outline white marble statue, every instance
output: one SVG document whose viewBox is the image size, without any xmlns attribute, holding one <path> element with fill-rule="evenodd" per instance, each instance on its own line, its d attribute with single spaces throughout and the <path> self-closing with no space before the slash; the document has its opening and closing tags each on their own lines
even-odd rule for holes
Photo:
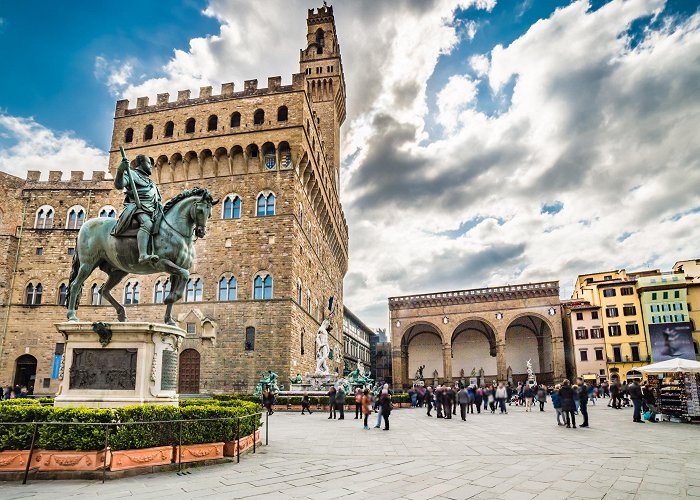
<svg viewBox="0 0 700 500">
<path fill-rule="evenodd" d="M 329 370 L 327 361 L 329 355 L 328 332 L 331 327 L 330 323 L 328 319 L 324 319 L 317 332 L 316 339 L 316 368 L 315 375 L 329 375 Z"/>
<path fill-rule="evenodd" d="M 528 359 L 527 364 L 526 362 L 528 377 L 528 379 L 531 380 L 533 376 L 533 370 L 532 366 L 531 359 Z"/>
<path fill-rule="evenodd" d="M 357 370 L 359 374 L 359 375 L 364 376 L 365 374 L 364 370 L 364 366 L 361 361 L 361 360 L 358 359 L 357 362 Z"/>
</svg>

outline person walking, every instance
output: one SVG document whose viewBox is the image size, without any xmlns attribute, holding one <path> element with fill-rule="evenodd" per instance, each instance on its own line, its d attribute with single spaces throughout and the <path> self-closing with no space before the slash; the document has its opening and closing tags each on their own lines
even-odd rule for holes
<svg viewBox="0 0 700 500">
<path fill-rule="evenodd" d="M 580 398 L 579 389 L 577 385 L 572 385 L 574 401 L 576 410 L 576 415 L 580 414 L 579 413 L 580 407 Z"/>
<path fill-rule="evenodd" d="M 372 411 L 372 401 L 369 389 L 365 389 L 361 401 L 361 408 L 364 418 L 364 430 L 370 430 L 368 423 L 368 418 Z"/>
<path fill-rule="evenodd" d="M 346 400 L 346 394 L 342 386 L 340 386 L 337 391 L 336 396 L 336 401 L 337 409 L 339 413 L 338 421 L 344 419 L 344 408 Z"/>
<path fill-rule="evenodd" d="M 467 411 L 467 413 L 471 413 L 472 414 L 474 413 L 475 391 L 474 387 L 470 385 L 466 388 L 468 396 Z"/>
<path fill-rule="evenodd" d="M 263 405 L 266 409 L 268 415 L 272 415 L 274 413 L 272 409 L 273 397 L 272 392 L 267 385 L 263 385 L 262 398 Z"/>
<path fill-rule="evenodd" d="M 544 406 L 546 402 L 547 395 L 547 391 L 545 385 L 543 384 L 539 386 L 537 393 L 537 398 L 539 405 L 540 411 L 543 412 L 544 410 Z"/>
<path fill-rule="evenodd" d="M 610 401 L 608 405 L 609 406 L 616 409 L 620 409 L 621 407 L 620 394 L 620 390 L 619 381 L 613 381 L 610 387 Z"/>
<path fill-rule="evenodd" d="M 460 415 L 462 420 L 466 422 L 466 416 L 467 406 L 469 403 L 469 394 L 466 388 L 462 387 L 457 395 L 457 401 L 460 407 Z"/>
<path fill-rule="evenodd" d="M 586 384 L 588 387 L 588 400 L 594 405 L 596 405 L 597 390 L 598 389 L 594 387 L 594 383 L 590 384 L 591 385 Z"/>
<path fill-rule="evenodd" d="M 337 391 L 335 387 L 331 387 L 328 393 L 329 401 L 329 411 L 330 411 L 328 419 L 336 419 L 336 399 Z"/>
<path fill-rule="evenodd" d="M 381 414 L 384 421 L 384 429 L 382 430 L 389 431 L 389 419 L 392 408 L 391 394 L 388 390 L 388 384 L 385 384 L 385 388 L 382 392 L 380 396 L 380 400 Z"/>
<path fill-rule="evenodd" d="M 357 387 L 355 394 L 355 419 L 361 418 L 362 412 L 362 406 L 363 394 L 361 389 Z"/>
<path fill-rule="evenodd" d="M 459 390 L 459 385 L 456 381 L 453 388 L 452 387 L 452 392 L 451 396 L 452 400 L 452 414 L 456 416 L 457 404 L 457 394 Z"/>
<path fill-rule="evenodd" d="M 534 393 L 532 388 L 529 384 L 525 384 L 523 391 L 523 397 L 525 401 L 525 411 L 530 412 L 533 405 L 533 401 Z"/>
<path fill-rule="evenodd" d="M 648 423 L 655 423 L 656 411 L 656 401 L 654 393 L 653 388 L 647 383 L 644 387 L 642 396 L 644 401 L 647 406 L 649 414 Z"/>
<path fill-rule="evenodd" d="M 506 404 L 507 394 L 507 390 L 503 383 L 499 383 L 494 395 L 500 409 L 500 414 L 507 414 Z"/>
<path fill-rule="evenodd" d="M 480 414 L 482 404 L 483 400 L 483 389 L 479 387 L 475 389 L 475 395 L 474 393 L 475 400 L 474 400 L 476 408 L 478 414 Z"/>
<path fill-rule="evenodd" d="M 410 400 L 411 406 L 411 408 L 415 408 L 417 405 L 417 394 L 415 386 L 412 386 L 410 390 L 409 388 L 408 395 Z"/>
<path fill-rule="evenodd" d="M 554 389 L 554 390 L 551 394 L 552 405 L 556 412 L 558 426 L 562 426 L 565 425 L 565 417 L 563 417 L 563 413 L 561 404 L 561 400 L 558 392 L 561 386 L 557 384 Z M 564 419 L 563 423 L 560 419 Z"/>
<path fill-rule="evenodd" d="M 496 413 L 495 412 L 496 404 L 495 394 L 496 390 L 493 386 L 488 386 L 487 389 L 488 404 L 492 414 Z"/>
<path fill-rule="evenodd" d="M 437 414 L 437 418 L 444 418 L 442 410 L 443 404 L 443 399 L 444 397 L 442 385 L 439 384 L 435 391 L 435 407 Z"/>
<path fill-rule="evenodd" d="M 566 428 L 576 428 L 575 415 L 576 406 L 575 406 L 573 390 L 568 379 L 564 379 L 559 390 L 559 395 L 565 419 Z"/>
<path fill-rule="evenodd" d="M 453 402 L 457 403 L 456 402 L 455 394 L 453 388 L 448 385 L 444 393 L 444 399 L 443 404 L 445 419 L 452 419 L 453 410 Z"/>
<path fill-rule="evenodd" d="M 642 392 L 641 387 L 637 380 L 638 379 L 633 379 L 631 383 L 627 386 L 627 391 L 632 401 L 633 407 L 633 422 L 640 423 L 644 423 L 641 417 L 642 397 Z"/>
<path fill-rule="evenodd" d="M 303 416 L 307 410 L 309 414 L 312 414 L 312 411 L 310 409 L 310 402 L 309 397 L 307 392 L 306 391 L 302 397 L 302 399 L 301 403 L 302 409 L 301 413 Z"/>
<path fill-rule="evenodd" d="M 429 386 L 425 394 L 425 398 L 424 398 L 427 409 L 427 416 L 431 417 L 431 411 L 433 408 L 433 400 L 434 400 L 432 387 Z"/>
<path fill-rule="evenodd" d="M 579 427 L 589 427 L 588 420 L 588 414 L 587 410 L 588 400 L 589 387 L 581 377 L 577 377 L 577 382 L 579 397 L 579 410 L 583 418 L 583 422 Z"/>
</svg>

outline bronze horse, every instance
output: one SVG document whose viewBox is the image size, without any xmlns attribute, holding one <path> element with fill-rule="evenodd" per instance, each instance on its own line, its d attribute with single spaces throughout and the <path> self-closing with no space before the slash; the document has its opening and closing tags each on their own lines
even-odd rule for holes
<svg viewBox="0 0 700 500">
<path fill-rule="evenodd" d="M 100 295 L 116 308 L 118 320 L 123 323 L 127 319 L 124 307 L 109 292 L 129 273 L 145 275 L 165 272 L 170 274 L 171 289 L 164 301 L 166 307 L 164 322 L 170 325 L 176 324 L 172 316 L 172 304 L 181 298 L 189 276 L 189 269 L 194 259 L 194 237 L 204 237 L 213 206 L 217 203 L 207 189 L 197 187 L 181 192 L 163 206 L 163 216 L 158 234 L 152 236 L 153 253 L 160 257 L 157 262 L 138 262 L 138 249 L 135 237 L 115 237 L 110 234 L 118 220 L 111 218 L 95 218 L 87 221 L 79 231 L 68 288 L 67 317 L 69 321 L 79 321 L 76 313 L 83 284 L 98 266 L 109 277 L 99 291 Z"/>
</svg>

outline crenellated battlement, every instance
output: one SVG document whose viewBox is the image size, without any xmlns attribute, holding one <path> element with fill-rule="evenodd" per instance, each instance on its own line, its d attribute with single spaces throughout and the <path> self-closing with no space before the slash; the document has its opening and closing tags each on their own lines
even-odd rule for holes
<svg viewBox="0 0 700 500">
<path fill-rule="evenodd" d="M 324 4 L 324 6 L 316 8 L 308 9 L 307 24 L 315 24 L 327 22 L 334 22 L 333 11 L 333 7 Z"/>
<path fill-rule="evenodd" d="M 292 74 L 292 85 L 282 85 L 282 76 L 268 77 L 267 88 L 258 88 L 258 79 L 244 80 L 243 90 L 236 93 L 234 83 L 230 82 L 221 84 L 220 94 L 212 94 L 213 86 L 200 87 L 198 97 L 192 98 L 192 90 L 182 90 L 178 91 L 176 99 L 171 102 L 169 93 L 157 93 L 155 104 L 151 104 L 148 96 L 137 98 L 136 108 L 129 108 L 129 99 L 118 100 L 116 104 L 115 117 L 121 117 L 153 112 L 227 100 L 254 97 L 286 92 L 305 90 L 305 75 L 301 73 Z"/>
<path fill-rule="evenodd" d="M 31 184 L 44 185 L 48 186 L 50 184 L 57 189 L 69 187 L 75 187 L 75 183 L 86 182 L 92 184 L 96 182 L 108 181 L 112 181 L 106 177 L 108 172 L 100 170 L 93 170 L 90 179 L 85 179 L 85 171 L 71 171 L 69 176 L 64 179 L 62 171 L 52 170 L 48 172 L 48 178 L 45 180 L 41 180 L 42 171 L 28 170 L 26 176 L 26 182 Z M 54 186 L 58 183 L 66 184 L 63 186 Z"/>
</svg>

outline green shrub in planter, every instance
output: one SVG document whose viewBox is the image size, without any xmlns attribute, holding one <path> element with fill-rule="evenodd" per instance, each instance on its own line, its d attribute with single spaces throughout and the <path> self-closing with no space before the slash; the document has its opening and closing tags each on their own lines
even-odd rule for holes
<svg viewBox="0 0 700 500">
<path fill-rule="evenodd" d="M 30 448 L 32 435 L 34 426 L 30 424 L 26 425 L 2 425 L 2 422 L 38 422 L 46 420 L 48 409 L 36 404 L 32 405 L 20 404 L 0 404 L 0 451 L 11 450 L 25 450 Z"/>
<path fill-rule="evenodd" d="M 112 449 L 117 450 L 139 449 L 171 445 L 176 442 L 175 435 L 176 424 L 172 421 L 180 418 L 180 409 L 174 406 L 158 405 L 137 405 L 118 408 L 114 410 L 115 420 L 120 423 L 133 422 L 169 421 L 149 424 L 116 425 L 110 428 L 109 444 Z"/>
<path fill-rule="evenodd" d="M 48 397 L 41 397 L 43 398 L 39 398 L 38 401 L 40 404 L 45 405 L 53 406 L 54 402 L 54 398 Z"/>
<path fill-rule="evenodd" d="M 182 444 L 196 444 L 227 441 L 235 439 L 235 431 L 236 425 L 235 420 L 204 421 L 182 422 Z M 209 419 L 231 417 L 237 416 L 237 410 L 216 405 L 208 406 L 189 406 L 180 409 L 182 420 L 188 420 Z M 174 431 L 179 433 L 179 428 Z"/>
<path fill-rule="evenodd" d="M 213 399 L 219 401 L 224 401 L 237 400 L 254 402 L 262 405 L 262 400 L 260 396 L 243 394 L 222 394 L 220 395 L 213 395 Z"/>
<path fill-rule="evenodd" d="M 39 435 L 39 448 L 51 450 L 71 450 L 86 451 L 103 449 L 105 444 L 105 426 L 75 425 L 41 425 Z M 64 407 L 60 408 L 43 407 L 47 412 L 45 421 L 65 422 L 104 423 L 112 422 L 114 412 L 110 409 Z"/>
<path fill-rule="evenodd" d="M 27 398 L 16 398 L 14 399 L 4 400 L 0 401 L 0 405 L 14 405 L 18 406 L 29 405 L 38 405 L 40 404 L 39 400 Z"/>
<path fill-rule="evenodd" d="M 178 401 L 179 407 L 195 406 L 210 405 L 216 405 L 220 403 L 220 401 L 212 399 L 188 399 L 184 400 Z"/>
</svg>

